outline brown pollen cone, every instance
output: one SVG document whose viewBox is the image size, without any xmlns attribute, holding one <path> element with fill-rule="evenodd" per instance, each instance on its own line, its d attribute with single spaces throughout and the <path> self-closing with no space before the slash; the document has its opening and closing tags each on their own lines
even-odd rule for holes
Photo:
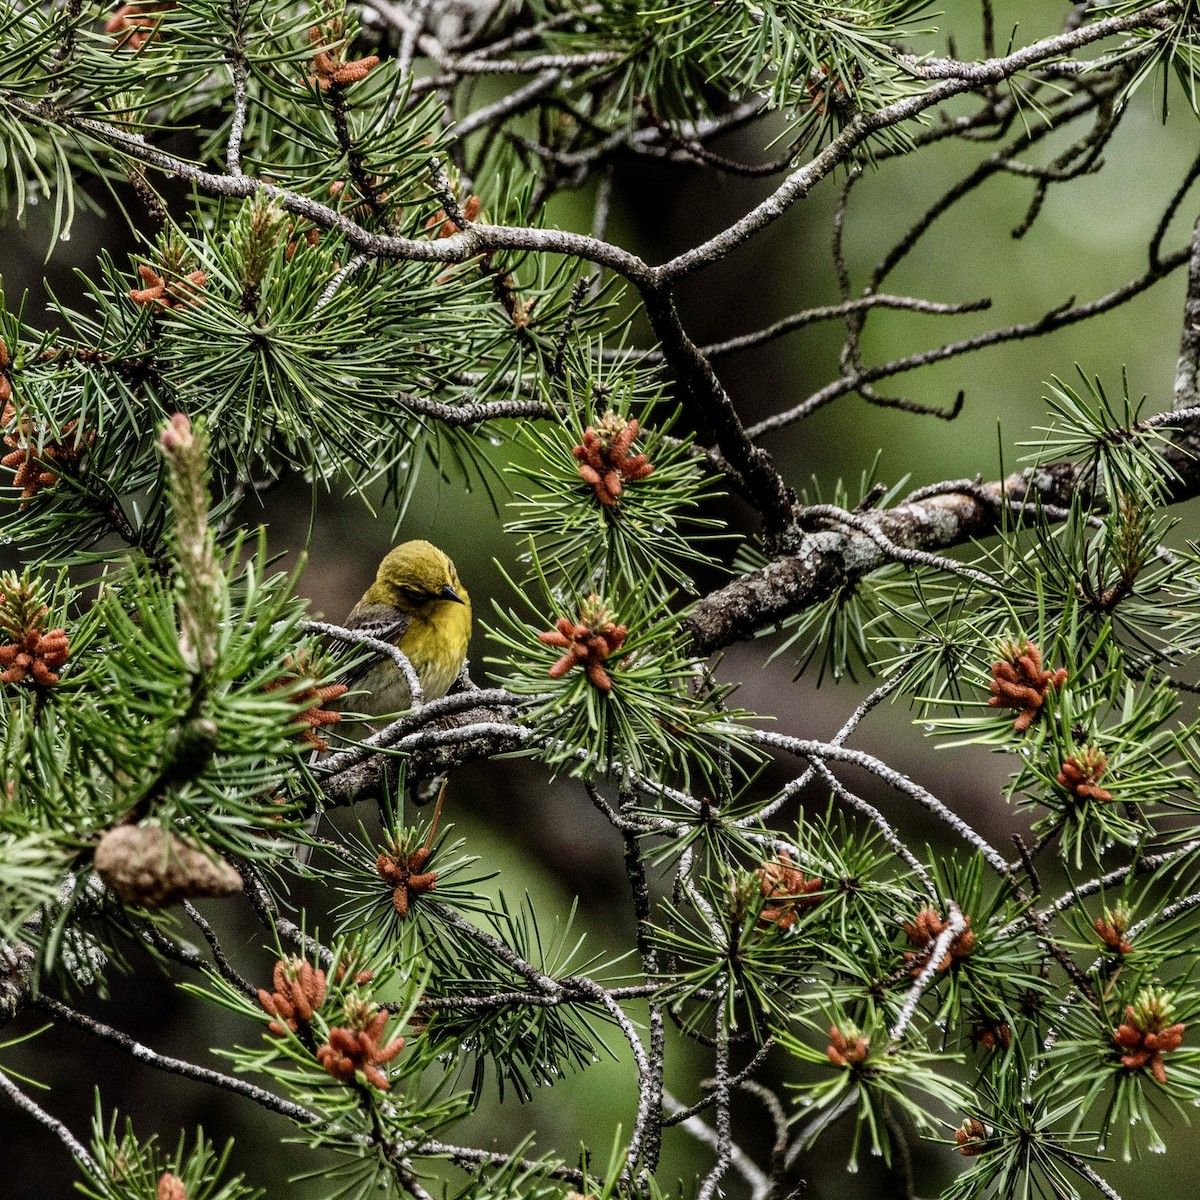
<svg viewBox="0 0 1200 1200">
<path fill-rule="evenodd" d="M 1148 1067 L 1154 1079 L 1162 1086 L 1168 1081 L 1163 1055 L 1179 1048 L 1186 1025 L 1182 1023 L 1170 1023 L 1175 1009 L 1160 989 L 1146 988 L 1138 996 L 1135 1004 L 1127 1005 L 1125 1009 L 1125 1021 L 1113 1032 L 1113 1040 L 1120 1051 L 1120 1063 L 1129 1070 L 1141 1070 Z"/>
<path fill-rule="evenodd" d="M 163 1172 L 158 1181 L 156 1191 L 156 1200 L 189 1200 L 182 1179 L 170 1172 Z"/>
<path fill-rule="evenodd" d="M 336 47 L 331 50 L 317 50 L 312 59 L 315 74 L 308 77 L 308 84 L 325 90 L 335 85 L 348 86 L 361 80 L 380 62 L 379 56 L 373 55 L 347 62 L 343 57 L 343 48 Z M 332 38 L 328 38 L 319 26 L 312 26 L 309 35 L 311 44 L 315 47 L 340 35 L 340 29 L 333 32 Z"/>
<path fill-rule="evenodd" d="M 123 4 L 107 21 L 104 27 L 105 32 L 113 35 L 113 49 L 128 47 L 135 51 L 139 50 L 149 41 L 159 39 L 158 25 L 163 14 L 176 7 L 174 0 L 159 0 L 159 2 Z"/>
<path fill-rule="evenodd" d="M 932 944 L 949 926 L 949 922 L 941 917 L 933 908 L 925 907 L 915 916 L 912 922 L 903 922 L 903 929 L 913 944 L 925 948 L 919 951 L 903 953 L 905 961 L 911 965 L 911 973 L 913 977 L 919 976 L 927 963 L 932 952 Z M 937 972 L 945 971 L 956 960 L 971 954 L 975 941 L 975 935 L 970 927 L 971 921 L 969 916 L 964 918 L 966 927 L 952 941 L 936 967 Z"/>
<path fill-rule="evenodd" d="M 631 450 L 639 430 L 639 422 L 635 419 L 626 420 L 610 409 L 596 427 L 588 426 L 585 430 L 582 443 L 573 447 L 571 453 L 580 463 L 578 470 L 580 477 L 591 486 L 600 502 L 607 507 L 617 507 L 625 483 L 646 478 L 655 470 L 645 454 L 632 455 Z"/>
<path fill-rule="evenodd" d="M 970 1157 L 979 1155 L 983 1150 L 988 1139 L 988 1132 L 986 1126 L 976 1118 L 968 1118 L 955 1132 L 955 1140 L 957 1144 L 957 1152 L 962 1155 Z"/>
<path fill-rule="evenodd" d="M 423 868 L 431 854 L 430 848 L 423 846 L 403 857 L 397 852 L 381 852 L 377 859 L 375 868 L 381 879 L 393 887 L 393 905 L 401 918 L 407 917 L 413 896 L 435 891 L 438 877 L 437 871 L 424 872 Z"/>
<path fill-rule="evenodd" d="M 8 374 L 12 362 L 5 342 L 0 337 L 0 402 L 7 406 L 12 397 L 12 386 Z"/>
<path fill-rule="evenodd" d="M 30 682 L 47 688 L 59 682 L 58 669 L 66 663 L 70 652 L 69 641 L 64 628 L 44 630 L 44 621 L 49 607 L 39 603 L 32 589 L 26 585 L 10 583 L 0 594 L 0 633 L 13 640 L 0 645 L 0 683 Z"/>
<path fill-rule="evenodd" d="M 290 262 L 299 248 L 303 244 L 311 248 L 318 246 L 320 242 L 320 232 L 315 228 L 298 230 L 294 224 L 289 223 L 286 229 L 287 242 L 285 250 L 285 259 Z"/>
<path fill-rule="evenodd" d="M 1002 647 L 1002 658 L 993 664 L 991 668 L 993 678 L 989 688 L 991 694 L 988 703 L 991 707 L 1019 709 L 1019 713 L 1013 724 L 1014 731 L 1019 733 L 1027 730 L 1039 714 L 1049 690 L 1061 688 L 1069 675 L 1064 667 L 1053 671 L 1043 670 L 1041 653 L 1037 646 L 1025 639 L 1021 642 Z"/>
<path fill-rule="evenodd" d="M 330 1027 L 327 1042 L 316 1050 L 316 1059 L 332 1077 L 343 1082 L 351 1082 L 357 1071 L 361 1071 L 367 1082 L 379 1090 L 389 1090 L 390 1083 L 381 1066 L 396 1057 L 405 1046 L 405 1038 L 399 1037 L 386 1044 L 380 1044 L 390 1014 L 385 1010 L 379 1010 L 370 1002 L 352 997 L 346 1001 L 345 1010 L 346 1025 Z"/>
<path fill-rule="evenodd" d="M 348 211 L 356 221 L 367 221 L 372 215 L 372 203 L 381 204 L 388 202 L 389 193 L 383 189 L 387 179 L 381 175 L 374 175 L 363 181 L 370 191 L 370 196 L 361 194 L 354 183 L 339 179 L 332 182 L 329 186 L 329 196 L 342 211 Z M 309 245 L 319 245 L 319 236 L 315 239 L 309 237 Z M 310 229 L 310 235 L 319 232 Z"/>
<path fill-rule="evenodd" d="M 287 1029 L 295 1033 L 301 1023 L 307 1024 L 324 1001 L 327 990 L 325 973 L 299 957 L 277 960 L 273 973 L 274 992 L 259 988 L 257 995 L 260 1004 L 266 1012 L 276 1019 L 271 1021 L 268 1027 L 272 1033 L 282 1036 Z"/>
<path fill-rule="evenodd" d="M 442 208 L 425 222 L 425 228 L 435 240 L 441 240 L 463 230 Z M 462 217 L 469 222 L 473 222 L 478 216 L 482 208 L 482 202 L 479 196 L 473 194 L 467 199 L 462 208 Z"/>
<path fill-rule="evenodd" d="M 357 971 L 352 976 L 352 982 L 358 985 L 363 985 L 371 981 L 374 976 L 374 971 L 368 968 Z M 335 973 L 335 979 L 338 984 L 342 983 L 348 973 L 348 966 L 344 963 L 339 963 Z"/>
<path fill-rule="evenodd" d="M 1079 752 L 1065 759 L 1056 777 L 1058 783 L 1081 800 L 1091 799 L 1100 802 L 1112 801 L 1112 793 L 1097 784 L 1107 769 L 1106 755 L 1095 746 L 1089 746 Z"/>
<path fill-rule="evenodd" d="M 53 485 L 64 471 L 74 471 L 95 434 L 79 439 L 70 438 L 78 423 L 72 419 L 62 426 L 58 440 L 43 439 L 33 420 L 27 416 L 19 416 L 11 401 L 5 405 L 0 421 L 5 430 L 3 440 L 11 451 L 0 458 L 0 465 L 15 472 L 10 486 L 21 489 L 21 508 L 26 509 L 42 487 Z M 11 388 L 6 377 L 0 375 L 0 379 L 11 396 Z"/>
<path fill-rule="evenodd" d="M 818 115 L 824 115 L 827 107 L 828 82 L 830 75 L 830 70 L 827 64 L 821 64 L 819 68 L 820 79 L 816 78 L 815 72 L 810 76 L 805 85 L 811 100 L 811 107 Z M 834 80 L 832 90 L 845 96 L 846 91 L 845 82 L 841 80 Z"/>
<path fill-rule="evenodd" d="M 582 604 L 578 621 L 559 617 L 555 629 L 538 633 L 538 638 L 543 644 L 566 651 L 548 670 L 548 675 L 555 679 L 561 678 L 577 665 L 582 665 L 589 680 L 601 691 L 608 692 L 612 687 L 612 679 L 604 665 L 607 659 L 624 645 L 628 631 L 627 626 L 616 624 L 597 594 L 592 594 Z"/>
<path fill-rule="evenodd" d="M 341 712 L 323 707 L 327 704 L 338 699 L 348 690 L 345 684 L 335 683 L 322 686 L 312 685 L 295 693 L 293 699 L 297 705 L 308 705 L 294 717 L 292 723 L 300 727 L 298 733 L 299 739 L 320 751 L 328 750 L 328 742 L 318 731 L 325 726 L 338 723 L 341 719 Z M 286 663 L 288 670 L 286 674 L 266 685 L 265 690 L 274 691 L 306 678 L 309 673 L 310 665 L 306 655 L 302 654 L 295 658 L 289 658 Z"/>
<path fill-rule="evenodd" d="M 413 897 L 435 891 L 439 872 L 423 870 L 431 855 L 433 842 L 440 817 L 445 791 L 444 785 L 438 797 L 425 844 L 407 853 L 399 846 L 379 854 L 376 861 L 376 869 L 381 879 L 393 888 L 393 905 L 397 913 L 402 919 L 407 917 Z"/>
<path fill-rule="evenodd" d="M 790 930 L 795 924 L 801 910 L 818 904 L 822 897 L 813 894 L 822 888 L 822 880 L 818 878 L 809 879 L 797 868 L 787 851 L 780 851 L 777 861 L 761 864 L 757 873 L 763 898 L 778 902 L 761 908 L 760 920 L 774 924 L 781 930 Z"/>
<path fill-rule="evenodd" d="M 1011 1028 L 1007 1023 L 984 1017 L 973 1026 L 970 1032 L 970 1039 L 973 1045 L 982 1047 L 988 1050 L 999 1048 L 1006 1051 L 1011 1044 L 1012 1036 Z"/>
<path fill-rule="evenodd" d="M 135 304 L 145 307 L 159 307 L 169 311 L 181 308 L 187 304 L 201 302 L 197 292 L 207 284 L 207 274 L 202 270 L 195 270 L 178 280 L 168 280 L 148 264 L 140 264 L 136 270 L 144 286 L 129 290 L 129 297 Z"/>
<path fill-rule="evenodd" d="M 1132 919 L 1132 915 L 1127 907 L 1121 903 L 1110 909 L 1105 909 L 1103 916 L 1094 919 L 1093 928 L 1106 947 L 1114 953 L 1123 956 L 1132 952 L 1133 947 L 1126 935 Z"/>
<path fill-rule="evenodd" d="M 846 1032 L 833 1025 L 829 1030 L 830 1042 L 826 1049 L 827 1056 L 834 1065 L 842 1067 L 860 1064 L 866 1060 L 870 1047 L 870 1040 L 851 1025 Z"/>
</svg>

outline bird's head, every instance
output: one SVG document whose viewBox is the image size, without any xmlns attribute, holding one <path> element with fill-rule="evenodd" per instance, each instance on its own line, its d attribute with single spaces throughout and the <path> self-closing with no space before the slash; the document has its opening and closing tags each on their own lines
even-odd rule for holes
<svg viewBox="0 0 1200 1200">
<path fill-rule="evenodd" d="M 406 612 L 414 612 L 434 603 L 447 602 L 469 605 L 469 598 L 449 557 L 428 541 L 412 540 L 397 546 L 384 557 L 379 567 L 375 581 L 364 598 L 368 602 L 388 605 Z"/>
</svg>

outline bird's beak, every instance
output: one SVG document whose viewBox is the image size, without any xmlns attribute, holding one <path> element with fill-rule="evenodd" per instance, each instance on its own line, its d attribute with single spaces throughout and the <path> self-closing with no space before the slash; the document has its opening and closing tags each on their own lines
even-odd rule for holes
<svg viewBox="0 0 1200 1200">
<path fill-rule="evenodd" d="M 441 589 L 439 594 L 441 598 L 463 604 L 467 603 L 455 590 L 450 584 L 445 584 Z"/>
</svg>

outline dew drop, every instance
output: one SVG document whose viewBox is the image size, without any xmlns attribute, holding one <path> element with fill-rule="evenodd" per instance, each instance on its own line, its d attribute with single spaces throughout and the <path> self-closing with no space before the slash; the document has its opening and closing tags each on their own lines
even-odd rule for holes
<svg viewBox="0 0 1200 1200">
<path fill-rule="evenodd" d="M 69 242 L 71 239 L 71 234 L 69 230 L 64 230 L 60 233 L 58 241 L 63 242 Z"/>
<path fill-rule="evenodd" d="M 851 1174 L 858 1174 L 858 1165 L 857 1160 L 851 1160 L 847 1165 L 847 1172 Z"/>
<path fill-rule="evenodd" d="M 1165 1144 L 1159 1141 L 1156 1141 L 1149 1144 L 1148 1148 L 1151 1153 L 1160 1154 L 1165 1154 L 1167 1148 Z"/>
</svg>

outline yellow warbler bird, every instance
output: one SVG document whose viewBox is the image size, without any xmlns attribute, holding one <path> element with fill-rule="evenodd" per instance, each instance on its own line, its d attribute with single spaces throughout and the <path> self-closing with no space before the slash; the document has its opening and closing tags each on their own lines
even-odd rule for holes
<svg viewBox="0 0 1200 1200">
<path fill-rule="evenodd" d="M 417 675 L 426 702 L 446 695 L 464 666 L 472 623 L 470 600 L 448 555 L 426 540 L 412 540 L 395 547 L 381 560 L 375 580 L 349 614 L 345 626 L 396 646 L 406 655 Z M 346 707 L 371 716 L 386 717 L 412 707 L 412 693 L 405 674 L 391 657 L 371 657 L 338 678 L 351 690 Z M 370 722 L 365 728 L 355 723 L 338 727 L 348 739 L 361 740 L 386 722 Z M 410 780 L 413 801 L 419 804 L 433 798 L 440 780 L 431 780 L 425 788 Z M 301 844 L 294 850 L 297 863 L 308 863 L 312 845 Z M 306 826 L 314 834 L 320 820 L 319 811 Z"/>
<path fill-rule="evenodd" d="M 472 623 L 470 600 L 448 555 L 426 540 L 412 540 L 395 547 L 381 560 L 376 578 L 349 615 L 345 626 L 395 645 L 407 656 L 417 674 L 426 702 L 444 696 L 456 681 L 465 661 Z M 349 698 L 348 705 L 368 715 L 381 716 L 410 708 L 412 700 L 408 679 L 393 660 L 381 657 L 370 660 L 341 678 L 357 694 Z"/>
</svg>

